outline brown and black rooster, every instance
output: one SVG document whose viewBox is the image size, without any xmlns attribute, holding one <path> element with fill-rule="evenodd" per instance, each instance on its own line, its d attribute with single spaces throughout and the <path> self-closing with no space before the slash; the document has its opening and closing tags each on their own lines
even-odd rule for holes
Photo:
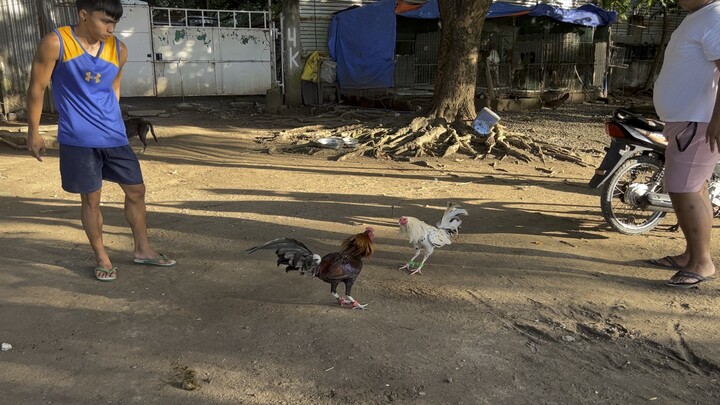
<svg viewBox="0 0 720 405">
<path fill-rule="evenodd" d="M 552 108 L 550 109 L 555 110 L 568 100 L 570 97 L 570 93 L 565 93 L 560 97 L 555 99 L 543 101 L 543 107 Z"/>
<path fill-rule="evenodd" d="M 311 275 L 331 284 L 331 293 L 341 306 L 346 306 L 353 309 L 365 309 L 367 304 L 362 305 L 350 295 L 352 286 L 362 269 L 364 261 L 371 257 L 374 252 L 374 234 L 372 228 L 367 227 L 365 232 L 351 236 L 342 242 L 341 251 L 327 254 L 321 258 L 319 255 L 313 253 L 303 244 L 295 239 L 281 238 L 270 241 L 262 245 L 247 249 L 248 254 L 261 249 L 274 249 L 278 258 L 277 265 L 286 265 L 286 272 L 296 270 L 302 275 Z M 337 293 L 337 287 L 340 282 L 345 283 L 345 298 Z"/>
</svg>

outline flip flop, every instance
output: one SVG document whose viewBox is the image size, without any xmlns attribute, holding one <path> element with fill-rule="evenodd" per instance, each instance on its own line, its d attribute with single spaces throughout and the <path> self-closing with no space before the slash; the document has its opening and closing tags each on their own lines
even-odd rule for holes
<svg viewBox="0 0 720 405">
<path fill-rule="evenodd" d="M 698 287 L 699 284 L 706 281 L 710 281 L 714 280 L 714 277 L 708 276 L 707 278 L 691 272 L 681 270 L 674 274 L 672 278 L 664 284 L 670 287 L 685 289 Z M 688 283 L 684 283 L 674 282 L 672 280 L 680 277 L 685 278 L 696 280 L 696 281 Z"/>
<path fill-rule="evenodd" d="M 118 267 L 113 267 L 109 269 L 99 266 L 94 269 L 96 279 L 100 281 L 107 282 L 114 281 L 117 277 L 117 273 Z"/>
<path fill-rule="evenodd" d="M 147 259 L 143 259 L 135 258 L 134 261 L 135 264 L 151 265 L 155 266 L 168 267 L 174 266 L 177 261 L 169 259 L 165 254 L 160 254 L 160 256 L 155 258 Z"/>
<path fill-rule="evenodd" d="M 668 269 L 680 269 L 682 268 L 673 257 L 669 256 L 664 257 L 659 259 L 650 259 L 646 262 L 655 266 Z M 664 261 L 669 264 L 665 264 L 661 261 Z"/>
</svg>

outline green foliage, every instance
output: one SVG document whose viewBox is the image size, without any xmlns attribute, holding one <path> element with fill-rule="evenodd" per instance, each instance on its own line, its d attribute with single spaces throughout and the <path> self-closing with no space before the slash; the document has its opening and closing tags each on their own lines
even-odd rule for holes
<svg viewBox="0 0 720 405">
<path fill-rule="evenodd" d="M 652 15 L 653 11 L 660 10 L 659 13 L 662 14 L 666 10 L 670 11 L 679 9 L 678 0 L 599 0 L 598 5 L 604 9 L 609 10 L 617 11 L 619 20 L 624 21 L 633 15 Z"/>
</svg>

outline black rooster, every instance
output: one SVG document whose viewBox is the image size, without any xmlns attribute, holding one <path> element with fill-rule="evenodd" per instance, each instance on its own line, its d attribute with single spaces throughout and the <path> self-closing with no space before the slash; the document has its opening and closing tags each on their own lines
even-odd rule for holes
<svg viewBox="0 0 720 405">
<path fill-rule="evenodd" d="M 367 227 L 365 232 L 356 234 L 343 241 L 339 252 L 330 253 L 322 257 L 313 253 L 303 244 L 295 239 L 281 238 L 270 241 L 262 245 L 247 249 L 248 254 L 261 249 L 274 249 L 278 258 L 277 265 L 286 265 L 286 271 L 298 270 L 301 275 L 309 274 L 331 284 L 331 293 L 341 306 L 347 306 L 353 309 L 364 309 L 368 304 L 362 305 L 350 295 L 352 286 L 362 269 L 364 260 L 368 259 L 374 253 L 374 234 L 372 228 Z M 337 287 L 340 282 L 345 283 L 345 298 L 336 293 Z"/>
</svg>

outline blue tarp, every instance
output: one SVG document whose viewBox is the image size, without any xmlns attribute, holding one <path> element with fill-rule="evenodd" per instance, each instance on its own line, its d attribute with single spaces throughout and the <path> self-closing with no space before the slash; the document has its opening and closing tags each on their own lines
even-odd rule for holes
<svg viewBox="0 0 720 405">
<path fill-rule="evenodd" d="M 394 58 L 397 22 L 395 12 L 396 0 L 382 0 L 375 3 L 341 12 L 335 15 L 330 25 L 328 37 L 328 45 L 331 58 L 337 62 L 337 79 L 341 88 L 386 88 L 393 87 Z M 528 7 L 502 2 L 493 2 L 486 18 L 496 18 L 521 15 L 544 16 L 568 23 L 594 27 L 610 25 L 616 21 L 618 13 L 605 10 L 590 4 L 571 10 L 545 4 Z M 439 19 L 440 15 L 437 0 L 429 0 L 420 8 L 401 14 L 404 17 L 426 19 Z"/>
<path fill-rule="evenodd" d="M 614 23 L 617 18 L 617 12 L 609 12 L 593 5 L 586 5 L 576 9 L 562 9 L 562 8 L 545 4 L 539 4 L 533 7 L 529 15 L 534 16 L 546 16 L 563 22 L 580 25 L 595 27 L 608 25 Z"/>
<path fill-rule="evenodd" d="M 337 79 L 341 88 L 388 88 L 393 86 L 394 57 L 396 30 L 395 0 L 384 0 L 364 6 L 341 12 L 335 15 L 331 22 L 328 35 L 328 45 L 330 52 L 330 56 L 337 64 Z"/>
<path fill-rule="evenodd" d="M 424 19 L 439 19 L 440 17 L 439 7 L 436 0 L 432 0 L 427 2 L 419 8 L 405 13 L 399 14 L 404 17 Z"/>
</svg>

